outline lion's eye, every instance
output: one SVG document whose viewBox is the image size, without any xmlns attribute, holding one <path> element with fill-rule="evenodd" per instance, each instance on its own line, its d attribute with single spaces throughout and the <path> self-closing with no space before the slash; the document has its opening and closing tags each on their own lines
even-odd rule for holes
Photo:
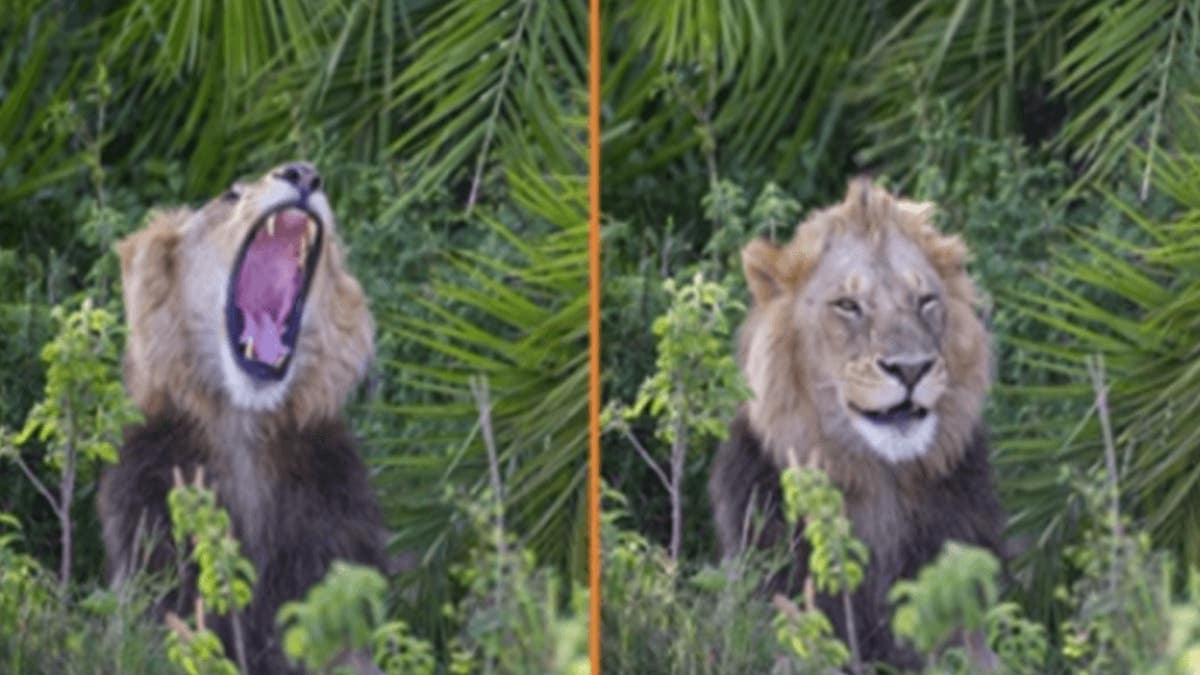
<svg viewBox="0 0 1200 675">
<path fill-rule="evenodd" d="M 835 308 L 841 312 L 852 315 L 861 315 L 862 312 L 861 307 L 855 300 L 848 298 L 840 298 L 832 303 Z"/>
<path fill-rule="evenodd" d="M 933 294 L 929 294 L 919 297 L 918 304 L 919 310 L 923 312 L 935 306 L 939 302 L 939 298 Z"/>
<path fill-rule="evenodd" d="M 222 200 L 228 202 L 235 202 L 239 200 L 241 196 L 241 189 L 235 184 L 228 189 L 221 197 Z"/>
</svg>

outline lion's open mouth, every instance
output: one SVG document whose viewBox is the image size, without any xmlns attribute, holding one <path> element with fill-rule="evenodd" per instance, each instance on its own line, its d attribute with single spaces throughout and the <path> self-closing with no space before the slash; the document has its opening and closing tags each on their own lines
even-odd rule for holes
<svg viewBox="0 0 1200 675">
<path fill-rule="evenodd" d="M 247 373 L 256 379 L 278 380 L 284 376 L 295 352 L 305 300 L 321 249 L 322 226 L 319 218 L 302 205 L 293 204 L 279 207 L 260 218 L 242 244 L 231 275 L 226 308 L 228 339 L 237 364 Z"/>
<path fill-rule="evenodd" d="M 928 409 L 917 406 L 910 400 L 905 401 L 893 407 L 882 410 L 866 410 L 850 404 L 851 409 L 859 415 L 876 424 L 885 425 L 904 426 L 923 419 L 928 415 Z"/>
</svg>

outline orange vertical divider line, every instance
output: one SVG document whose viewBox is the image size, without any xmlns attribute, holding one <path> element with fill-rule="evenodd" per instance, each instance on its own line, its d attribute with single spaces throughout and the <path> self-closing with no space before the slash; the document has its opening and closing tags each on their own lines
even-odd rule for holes
<svg viewBox="0 0 1200 675">
<path fill-rule="evenodd" d="M 587 496 L 588 503 L 589 631 L 589 655 L 592 675 L 599 675 L 601 653 L 600 484 L 600 308 L 601 282 L 600 263 L 600 96 L 600 21 L 599 0 L 589 0 L 589 111 L 588 124 L 589 146 L 589 411 L 589 458 Z"/>
</svg>

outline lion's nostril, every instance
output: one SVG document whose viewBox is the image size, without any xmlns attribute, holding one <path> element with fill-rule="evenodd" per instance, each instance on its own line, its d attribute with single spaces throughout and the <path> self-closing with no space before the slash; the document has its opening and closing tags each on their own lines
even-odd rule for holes
<svg viewBox="0 0 1200 675">
<path fill-rule="evenodd" d="M 881 370 L 897 379 L 907 387 L 912 388 L 931 370 L 935 361 L 931 359 L 911 360 L 893 360 L 889 361 L 881 359 L 877 362 Z"/>
<path fill-rule="evenodd" d="M 290 183 L 306 195 L 321 189 L 322 179 L 318 172 L 312 167 L 304 163 L 288 164 L 277 172 L 275 176 Z"/>
</svg>

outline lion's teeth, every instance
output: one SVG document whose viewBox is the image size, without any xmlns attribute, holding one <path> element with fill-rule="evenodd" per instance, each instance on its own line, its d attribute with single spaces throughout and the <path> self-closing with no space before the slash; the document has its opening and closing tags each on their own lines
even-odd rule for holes
<svg viewBox="0 0 1200 675">
<path fill-rule="evenodd" d="M 315 221 L 310 218 L 306 221 L 306 243 L 310 242 L 315 240 L 316 234 L 316 226 Z"/>
<path fill-rule="evenodd" d="M 281 367 L 286 355 L 282 354 L 278 356 L 273 365 L 273 367 L 277 369 Z"/>
<path fill-rule="evenodd" d="M 307 255 L 308 249 L 309 244 L 307 239 L 301 239 L 299 244 L 298 255 L 298 261 L 303 264 Z"/>
<path fill-rule="evenodd" d="M 266 225 L 266 229 L 269 237 L 273 237 L 275 233 L 276 215 L 272 214 L 268 219 Z"/>
<path fill-rule="evenodd" d="M 244 349 L 244 354 L 245 358 L 250 359 L 254 358 L 254 353 L 253 336 L 247 338 Z"/>
</svg>

